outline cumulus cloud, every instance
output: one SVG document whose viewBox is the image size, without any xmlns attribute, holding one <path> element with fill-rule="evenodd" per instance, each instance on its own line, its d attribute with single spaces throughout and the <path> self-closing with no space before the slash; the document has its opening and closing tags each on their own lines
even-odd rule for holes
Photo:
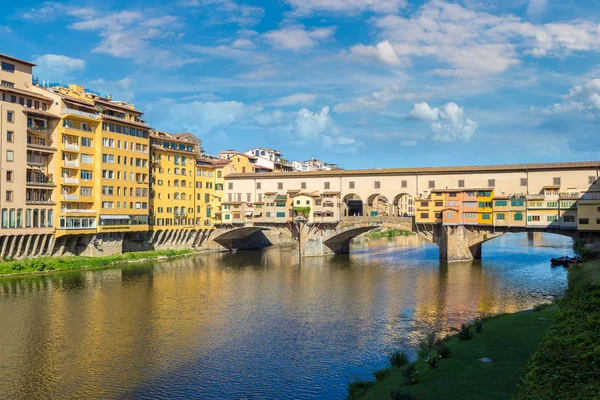
<svg viewBox="0 0 600 400">
<path fill-rule="evenodd" d="M 576 117 L 595 118 L 600 114 L 600 79 L 592 79 L 584 84 L 573 86 L 563 98 L 562 102 L 546 108 L 541 112 L 545 115 L 568 114 Z"/>
<path fill-rule="evenodd" d="M 354 138 L 342 135 L 340 131 L 333 122 L 332 118 L 329 114 L 329 107 L 323 107 L 320 112 L 313 112 L 305 108 L 300 109 L 293 117 L 292 121 L 287 127 L 287 131 L 291 133 L 301 141 L 313 145 L 323 145 L 329 147 L 339 146 L 347 148 L 345 151 L 350 150 L 356 143 Z"/>
<path fill-rule="evenodd" d="M 313 94 L 305 93 L 297 93 L 293 94 L 279 98 L 270 103 L 274 106 L 286 106 L 300 104 L 312 104 L 315 100 L 317 96 Z"/>
<path fill-rule="evenodd" d="M 35 70 L 35 74 L 44 80 L 52 80 L 59 79 L 57 80 L 68 78 L 74 72 L 79 71 L 83 71 L 85 67 L 85 62 L 83 59 L 67 57 L 69 56 L 51 54 L 43 54 L 45 55 L 34 56 L 33 61 L 37 66 Z"/>
<path fill-rule="evenodd" d="M 307 30 L 303 27 L 295 27 L 288 27 L 278 30 L 274 30 L 264 33 L 263 37 L 272 47 L 281 49 L 296 50 L 313 47 L 317 45 L 319 41 L 331 37 L 334 33 L 334 28 L 318 28 Z"/>
<path fill-rule="evenodd" d="M 558 23 L 540 24 L 531 23 L 513 15 L 506 14 L 497 16 L 483 11 L 473 11 L 458 4 L 438 0 L 428 2 L 421 6 L 418 11 L 407 17 L 396 15 L 375 16 L 372 21 L 379 30 L 379 35 L 388 39 L 390 45 L 399 59 L 414 57 L 432 57 L 449 66 L 435 70 L 438 74 L 468 77 L 486 76 L 499 74 L 522 62 L 518 50 L 538 57 L 547 56 L 560 56 L 580 51 L 600 51 L 600 30 L 597 22 L 577 20 Z M 542 9 L 543 2 L 534 0 L 530 4 L 532 10 L 537 11 Z M 374 49 L 370 48 L 371 53 L 375 54 Z M 366 49 L 359 47 L 364 53 Z"/>
<path fill-rule="evenodd" d="M 401 92 L 401 87 L 397 83 L 384 88 L 378 92 L 374 92 L 369 95 L 360 97 L 345 103 L 337 104 L 333 110 L 339 113 L 352 112 L 368 112 L 376 110 L 381 110 L 387 107 L 393 101 L 404 97 Z"/>
<path fill-rule="evenodd" d="M 402 63 L 388 40 L 386 40 L 379 43 L 375 46 L 367 46 L 360 44 L 351 47 L 348 54 L 353 58 L 363 61 L 370 61 L 374 60 L 389 65 L 399 65 Z"/>
<path fill-rule="evenodd" d="M 257 124 L 261 126 L 270 126 L 281 125 L 284 121 L 285 116 L 280 110 L 276 110 L 271 112 L 264 112 L 257 115 L 254 119 Z"/>
<path fill-rule="evenodd" d="M 290 4 L 294 10 L 293 15 L 306 16 L 315 13 L 326 12 L 344 14 L 354 14 L 362 12 L 385 13 L 389 13 L 393 14 L 399 12 L 399 10 L 405 7 L 407 3 L 406 0 L 285 0 Z"/>
<path fill-rule="evenodd" d="M 543 16 L 546 11 L 547 5 L 547 0 L 530 0 L 528 7 L 526 12 L 528 17 L 533 20 L 539 20 Z"/>
<path fill-rule="evenodd" d="M 258 24 L 264 15 L 264 11 L 261 7 L 238 3 L 232 0 L 182 0 L 181 4 L 187 7 L 203 8 L 204 15 L 208 20 L 208 24 L 217 24 L 236 23 L 243 26 Z"/>
<path fill-rule="evenodd" d="M 415 104 L 409 114 L 413 119 L 428 121 L 433 121 L 430 126 L 434 140 L 445 142 L 458 141 L 456 140 L 469 141 L 478 127 L 478 123 L 464 116 L 464 110 L 455 103 L 450 102 L 439 108 L 432 108 L 426 103 L 419 103 Z"/>
<path fill-rule="evenodd" d="M 89 82 L 90 88 L 96 91 L 100 92 L 104 95 L 110 94 L 114 100 L 132 101 L 134 99 L 135 95 L 133 88 L 134 83 L 133 79 L 127 77 L 120 80 L 110 81 L 102 79 L 93 80 Z"/>
</svg>

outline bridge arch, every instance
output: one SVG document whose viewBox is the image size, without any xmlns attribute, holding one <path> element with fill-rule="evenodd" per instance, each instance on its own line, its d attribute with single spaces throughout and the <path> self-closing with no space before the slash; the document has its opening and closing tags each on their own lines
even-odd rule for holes
<svg viewBox="0 0 600 400">
<path fill-rule="evenodd" d="M 395 196 L 393 200 L 392 207 L 392 216 L 415 216 L 415 210 L 414 197 L 408 193 L 404 192 Z"/>
<path fill-rule="evenodd" d="M 379 193 L 376 193 L 369 196 L 367 200 L 367 216 L 389 216 L 392 211 L 390 208 L 390 202 L 386 196 Z"/>
<path fill-rule="evenodd" d="M 349 193 L 343 197 L 341 206 L 342 210 L 341 211 L 343 216 L 363 216 L 365 212 L 365 205 L 361 197 L 354 193 Z"/>
</svg>

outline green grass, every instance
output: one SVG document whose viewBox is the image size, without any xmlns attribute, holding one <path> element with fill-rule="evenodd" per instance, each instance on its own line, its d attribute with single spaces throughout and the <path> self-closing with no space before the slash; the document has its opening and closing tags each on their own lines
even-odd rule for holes
<svg viewBox="0 0 600 400">
<path fill-rule="evenodd" d="M 409 231 L 396 229 L 391 229 L 391 230 L 375 232 L 371 232 L 367 233 L 367 236 L 371 238 L 393 237 L 397 236 L 406 235 L 413 235 L 414 233 Z"/>
<path fill-rule="evenodd" d="M 455 335 L 445 343 L 450 349 L 450 357 L 446 359 L 438 359 L 436 369 L 430 369 L 423 356 L 415 364 L 418 371 L 418 383 L 414 385 L 405 385 L 404 368 L 394 368 L 387 378 L 375 382 L 361 399 L 390 399 L 391 390 L 404 391 L 414 394 L 415 399 L 509 399 L 519 392 L 518 386 L 528 358 L 538 346 L 545 332 L 550 326 L 558 311 L 556 304 L 544 308 L 538 312 L 519 313 L 492 317 L 484 320 L 482 333 L 477 333 L 472 329 L 473 339 L 466 341 L 459 341 Z M 493 363 L 483 363 L 478 360 L 484 356 L 492 359 Z M 551 320 L 539 320 L 540 316 Z M 433 349 L 430 354 L 434 354 L 437 350 Z"/>
<path fill-rule="evenodd" d="M 18 274 L 37 273 L 51 271 L 74 270 L 85 268 L 94 269 L 106 267 L 111 265 L 139 260 L 152 259 L 165 256 L 169 257 L 192 253 L 192 250 L 152 250 L 154 251 L 134 252 L 101 257 L 85 257 L 79 256 L 57 257 L 44 257 L 19 260 L 9 260 L 0 262 L 0 275 L 11 275 Z"/>
<path fill-rule="evenodd" d="M 600 399 L 600 262 L 596 261 L 569 268 L 569 288 L 565 296 L 559 300 L 559 314 L 555 324 L 549 329 L 540 347 L 530 359 L 519 399 Z"/>
</svg>

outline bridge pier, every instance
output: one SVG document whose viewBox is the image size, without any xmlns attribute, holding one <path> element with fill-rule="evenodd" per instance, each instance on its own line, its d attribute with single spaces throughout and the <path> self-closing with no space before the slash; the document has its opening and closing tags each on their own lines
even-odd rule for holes
<svg viewBox="0 0 600 400">
<path fill-rule="evenodd" d="M 482 244 L 486 241 L 502 234 L 494 232 L 490 227 L 475 226 L 471 227 L 462 225 L 458 226 L 454 226 L 434 225 L 433 242 L 437 244 L 439 248 L 439 257 L 440 261 L 449 262 L 455 262 L 468 261 L 482 258 Z"/>
</svg>

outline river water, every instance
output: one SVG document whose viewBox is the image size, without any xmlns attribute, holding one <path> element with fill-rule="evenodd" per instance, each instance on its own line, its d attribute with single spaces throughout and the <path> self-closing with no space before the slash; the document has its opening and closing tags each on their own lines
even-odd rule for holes
<svg viewBox="0 0 600 400">
<path fill-rule="evenodd" d="M 427 330 L 445 331 L 484 313 L 501 313 L 522 310 L 561 294 L 566 286 L 566 270 L 549 266 L 550 256 L 570 254 L 571 240 L 550 234 L 537 243 L 528 242 L 525 234 L 502 236 L 484 245 L 482 262 L 440 265 L 436 246 L 422 242 L 417 236 L 359 240 L 350 256 L 304 259 L 299 265 L 296 248 L 272 248 L 266 251 L 210 254 L 151 264 L 138 264 L 103 270 L 0 279 L 0 398 L 19 399 L 97 398 L 184 399 L 343 399 L 350 379 L 371 378 L 373 371 L 385 366 L 388 352 L 399 349 L 414 353 L 419 339 Z"/>
</svg>

